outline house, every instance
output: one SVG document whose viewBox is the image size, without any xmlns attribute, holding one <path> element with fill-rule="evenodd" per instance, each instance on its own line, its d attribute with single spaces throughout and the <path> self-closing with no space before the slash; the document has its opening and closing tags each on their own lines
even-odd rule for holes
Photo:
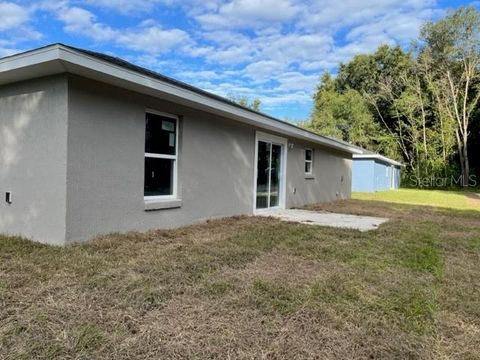
<svg viewBox="0 0 480 360">
<path fill-rule="evenodd" d="M 88 240 L 100 234 L 174 227 L 211 218 L 255 213 L 350 197 L 352 154 L 360 152 L 348 144 L 315 134 L 284 121 L 247 109 L 228 100 L 173 79 L 113 57 L 60 44 L 55 44 L 0 59 L 0 192 L 3 198 L 0 202 L 0 233 L 18 234 L 40 242 L 59 245 Z"/>
<path fill-rule="evenodd" d="M 360 154 L 353 154 L 352 181 L 352 192 L 372 192 L 385 190 L 398 189 L 400 188 L 401 170 L 402 164 L 396 161 L 376 153 L 358 147 L 363 152 Z"/>
</svg>

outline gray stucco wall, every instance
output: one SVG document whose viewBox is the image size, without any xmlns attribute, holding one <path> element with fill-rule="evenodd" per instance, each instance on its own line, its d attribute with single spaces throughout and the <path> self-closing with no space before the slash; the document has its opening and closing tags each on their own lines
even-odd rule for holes
<svg viewBox="0 0 480 360">
<path fill-rule="evenodd" d="M 0 233 L 20 235 L 51 244 L 63 244 L 65 239 L 66 188 L 67 126 L 67 81 L 65 77 L 49 77 L 0 87 Z M 11 191 L 13 195 L 13 204 L 6 204 L 5 199 L 5 191 Z"/>
<path fill-rule="evenodd" d="M 351 167 L 352 165 L 351 154 L 338 152 L 294 139 L 289 139 L 289 142 L 294 144 L 292 149 L 288 149 L 287 169 L 286 208 L 299 207 L 308 204 L 317 203 L 350 198 L 351 194 Z M 312 175 L 305 175 L 304 168 L 305 148 L 314 148 Z"/>
<path fill-rule="evenodd" d="M 255 155 L 255 128 L 171 103 L 125 91 L 79 78 L 73 77 L 69 83 L 68 172 L 67 231 L 67 242 L 81 241 L 99 234 L 119 231 L 140 230 L 180 226 L 209 218 L 253 213 L 254 196 L 253 190 Z M 287 183 L 286 206 L 290 207 L 350 197 L 351 185 L 351 155 L 334 152 L 289 138 L 294 144 L 293 149 L 287 149 Z M 180 125 L 178 187 L 182 204 L 181 208 L 145 211 L 143 196 L 144 165 L 145 113 L 146 108 L 182 116 Z M 315 147 L 313 177 L 308 179 L 304 175 L 304 147 Z"/>
<path fill-rule="evenodd" d="M 38 241 L 53 244 L 61 244 L 87 240 L 100 234 L 174 227 L 210 218 L 253 213 L 254 197 L 255 132 L 259 129 L 193 109 L 74 76 L 48 78 L 2 87 L 0 93 L 0 194 L 4 199 L 5 191 L 13 191 L 14 204 L 8 205 L 2 198 L 0 202 L 0 233 L 20 234 Z M 349 155 L 290 138 L 293 148 L 287 148 L 286 207 L 292 207 L 350 197 L 351 183 L 351 159 Z M 144 178 L 145 112 L 147 108 L 181 116 L 179 134 L 178 192 L 183 204 L 180 208 L 146 211 L 143 194 Z M 307 178 L 304 173 L 304 152 L 306 147 L 314 148 L 313 176 Z"/>
<path fill-rule="evenodd" d="M 67 229 L 67 242 L 86 240 L 97 234 L 179 226 L 209 218 L 241 214 L 251 214 L 253 210 L 253 187 L 254 129 L 243 125 L 170 103 L 78 78 L 71 78 L 69 85 L 68 174 Z M 182 116 L 180 127 L 178 185 L 182 204 L 180 208 L 149 211 L 144 210 L 143 190 L 144 184 L 145 112 L 147 108 Z"/>
</svg>

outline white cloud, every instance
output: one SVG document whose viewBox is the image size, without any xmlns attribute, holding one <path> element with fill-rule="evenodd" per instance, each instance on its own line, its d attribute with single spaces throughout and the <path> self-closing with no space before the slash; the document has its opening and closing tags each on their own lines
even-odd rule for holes
<svg viewBox="0 0 480 360">
<path fill-rule="evenodd" d="M 64 30 L 73 34 L 86 36 L 98 42 L 104 42 L 111 41 L 118 45 L 128 49 L 145 53 L 156 55 L 169 50 L 176 46 L 183 46 L 190 43 L 189 35 L 184 31 L 177 29 L 163 29 L 150 20 L 143 21 L 139 26 L 135 28 L 115 29 L 103 23 L 97 22 L 97 17 L 91 12 L 85 9 L 77 7 L 68 7 L 60 10 L 58 18 L 65 23 Z"/>
<path fill-rule="evenodd" d="M 271 36 L 257 38 L 254 42 L 258 49 L 259 54 L 263 57 L 266 57 L 290 64 L 291 63 L 304 61 L 322 57 L 331 50 L 334 43 L 333 39 L 330 35 L 321 33 L 309 34 L 294 33 L 286 34 L 278 33 Z"/>
<path fill-rule="evenodd" d="M 189 71 L 181 71 L 176 73 L 176 76 L 183 79 L 190 79 L 188 80 L 194 79 L 197 81 L 202 80 L 202 81 L 206 80 L 210 81 L 215 80 L 224 79 L 227 75 L 214 71 L 210 70 L 196 71 L 191 71 L 187 70 Z"/>
<path fill-rule="evenodd" d="M 315 75 L 306 75 L 300 72 L 291 71 L 283 73 L 277 77 L 277 81 L 281 84 L 276 90 L 283 90 L 287 92 L 302 90 L 310 94 L 314 89 L 319 80 L 319 76 Z"/>
<path fill-rule="evenodd" d="M 107 41 L 115 38 L 116 32 L 108 26 L 104 24 L 96 22 L 96 16 L 89 11 L 78 7 L 60 9 L 59 19 L 65 23 L 64 31 L 75 34 L 88 36 L 96 41 Z"/>
<path fill-rule="evenodd" d="M 272 79 L 276 75 L 282 72 L 286 69 L 287 65 L 286 64 L 271 60 L 262 60 L 257 62 L 247 65 L 243 71 L 244 75 L 256 81 L 268 81 Z"/>
<path fill-rule="evenodd" d="M 151 0 L 86 0 L 86 3 L 90 5 L 95 6 L 107 8 L 125 14 L 132 12 L 144 12 L 152 9 L 159 1 Z"/>
<path fill-rule="evenodd" d="M 303 71 L 315 71 L 332 68 L 340 61 L 346 61 L 357 52 L 370 52 L 383 43 L 401 43 L 409 40 L 417 34 L 419 26 L 426 20 L 438 15 L 434 0 L 387 0 L 380 2 L 376 0 L 350 0 L 300 1 L 296 2 L 278 1 L 268 6 L 261 2 L 233 0 L 214 10 L 204 12 L 197 19 L 205 30 L 202 34 L 203 39 L 214 45 L 204 46 L 200 49 L 192 48 L 189 55 L 204 57 L 208 62 L 226 65 L 230 64 L 255 63 L 262 61 L 274 61 L 289 66 L 296 64 Z M 245 26 L 256 31 L 247 35 L 243 31 L 234 29 Z M 344 39 L 336 37 L 339 29 L 343 31 L 350 29 Z M 288 28 L 276 26 L 279 24 L 288 24 Z M 224 27 L 230 30 L 215 30 Z M 256 9 L 254 15 L 248 12 Z M 255 8 L 262 5 L 261 11 Z"/>
<path fill-rule="evenodd" d="M 67 8 L 69 5 L 69 0 L 42 0 L 38 1 L 35 1 L 30 7 L 31 12 L 44 11 L 46 11 L 57 14 L 61 9 Z"/>
<path fill-rule="evenodd" d="M 263 97 L 261 96 L 260 98 L 265 108 L 271 110 L 286 107 L 290 104 L 307 104 L 311 102 L 312 98 L 310 93 L 302 91 L 296 91 L 298 92 L 282 93 Z"/>
<path fill-rule="evenodd" d="M 425 9 L 417 12 L 399 12 L 386 14 L 373 20 L 373 21 L 356 26 L 349 31 L 346 37 L 347 41 L 352 41 L 363 38 L 383 34 L 391 40 L 399 42 L 409 41 L 417 36 L 421 26 L 426 20 L 430 19 L 436 15 L 436 11 L 429 9 Z"/>
<path fill-rule="evenodd" d="M 182 9 L 190 15 L 194 16 L 206 11 L 213 11 L 218 9 L 223 0 L 184 0 L 180 1 L 176 0 L 84 0 L 84 2 L 90 6 L 108 9 L 123 14 L 132 15 L 132 13 L 135 15 L 152 11 L 161 6 L 163 8 L 178 8 Z"/>
<path fill-rule="evenodd" d="M 436 0 L 384 0 L 380 1 L 376 0 L 365 0 L 361 1 L 355 0 L 325 0 L 321 2 L 310 1 L 307 7 L 304 8 L 304 20 L 299 25 L 304 28 L 310 28 L 321 29 L 327 27 L 332 27 L 337 28 L 359 24 L 366 24 L 377 17 L 382 17 L 388 14 L 396 14 L 404 12 L 408 12 L 414 15 L 423 9 L 435 7 Z"/>
<path fill-rule="evenodd" d="M 300 69 L 308 72 L 312 71 L 316 72 L 328 70 L 335 68 L 338 64 L 335 60 L 330 58 L 331 59 L 307 61 L 302 62 L 299 66 Z"/>
<path fill-rule="evenodd" d="M 28 9 L 11 2 L 0 2 L 0 12 L 1 16 L 0 23 L 0 31 L 8 30 L 19 26 L 25 23 L 29 20 L 29 13 Z"/>
<path fill-rule="evenodd" d="M 281 65 L 284 69 L 293 64 L 316 59 L 331 51 L 335 42 L 331 36 L 324 34 L 311 34 L 291 33 L 285 34 L 278 30 L 250 38 L 242 34 L 231 32 L 207 32 L 203 34 L 203 41 L 207 41 L 210 45 L 198 47 L 191 47 L 188 51 L 188 55 L 203 57 L 208 63 L 216 63 L 224 65 L 251 64 L 253 68 L 261 65 L 253 65 L 259 62 L 266 61 L 274 62 Z"/>
<path fill-rule="evenodd" d="M 97 47 L 108 45 L 123 49 L 122 53 L 138 64 L 172 74 L 188 82 L 221 95 L 242 95 L 261 98 L 265 109 L 278 109 L 309 103 L 319 76 L 326 70 L 334 70 L 338 63 L 347 61 L 356 54 L 374 51 L 382 43 L 407 45 L 409 40 L 417 35 L 420 25 L 426 20 L 438 17 L 440 13 L 436 0 L 249 0 L 120 0 L 41 0 L 27 7 L 0 0 L 0 14 L 7 19 L 0 22 L 0 30 L 8 31 L 8 36 L 0 40 L 0 55 L 12 52 L 23 39 L 33 39 L 42 35 L 30 27 L 32 18 L 40 13 L 53 15 L 63 23 L 65 32 L 95 41 Z M 121 13 L 121 22 L 109 22 L 112 15 L 104 17 L 107 12 Z M 183 16 L 177 28 L 169 26 L 175 16 Z M 147 15 L 140 23 L 139 14 Z"/>
<path fill-rule="evenodd" d="M 21 6 L 12 2 L 4 2 L 0 1 L 0 57 L 7 56 L 17 52 L 21 51 L 21 43 L 38 40 L 42 37 L 42 34 L 34 29 L 30 25 L 32 10 L 27 6 Z"/>
<path fill-rule="evenodd" d="M 201 40 L 208 43 L 209 45 L 191 47 L 188 51 L 188 54 L 192 56 L 200 56 L 205 58 L 209 62 L 224 64 L 235 64 L 253 61 L 253 52 L 256 50 L 252 44 L 252 39 L 240 33 L 229 31 L 209 31 L 201 34 Z"/>
<path fill-rule="evenodd" d="M 374 51 L 382 43 L 392 44 L 405 42 L 416 36 L 419 26 L 426 20 L 439 15 L 434 1 L 406 0 L 387 0 L 380 3 L 376 0 L 355 1 L 347 0 L 340 2 L 336 0 L 317 1 L 279 2 L 253 11 L 259 2 L 234 0 L 222 5 L 213 6 L 208 10 L 203 9 L 196 18 L 203 30 L 197 34 L 197 40 L 201 45 L 191 44 L 186 54 L 203 59 L 207 69 L 216 66 L 228 69 L 241 69 L 229 77 L 219 77 L 205 70 L 195 82 L 195 73 L 191 73 L 187 81 L 193 81 L 196 85 L 222 95 L 234 94 L 252 97 L 259 96 L 266 107 L 275 108 L 287 104 L 308 103 L 322 72 L 333 69 L 341 62 L 346 62 L 356 54 Z M 278 7 L 282 10 L 277 13 L 270 10 Z M 281 11 L 289 6 L 291 11 Z"/>
<path fill-rule="evenodd" d="M 126 31 L 119 33 L 115 40 L 118 44 L 132 50 L 153 54 L 159 54 L 181 45 L 188 44 L 191 40 L 187 33 L 178 29 L 162 29 L 157 26 L 151 26 L 140 29 L 140 31 Z"/>
<path fill-rule="evenodd" d="M 6 47 L 4 47 L 0 46 L 0 58 L 15 54 L 16 53 L 20 52 L 22 50 Z"/>
<path fill-rule="evenodd" d="M 206 55 L 207 61 L 214 62 L 222 64 L 236 64 L 246 62 L 252 60 L 253 58 L 251 54 L 251 49 L 246 47 L 236 46 L 231 46 L 227 48 L 213 49 L 210 53 Z"/>
<path fill-rule="evenodd" d="M 266 25 L 270 26 L 276 23 L 280 23 L 292 18 L 300 11 L 300 7 L 292 3 L 288 0 L 234 0 L 219 7 L 217 11 L 202 14 L 197 16 L 196 19 L 202 26 L 209 28 L 254 28 L 261 27 Z"/>
<path fill-rule="evenodd" d="M 204 39 L 223 46 L 231 46 L 235 45 L 237 46 L 248 45 L 252 40 L 252 38 L 248 36 L 238 32 L 227 30 L 218 30 L 216 31 L 211 31 L 201 32 L 201 35 Z"/>
</svg>

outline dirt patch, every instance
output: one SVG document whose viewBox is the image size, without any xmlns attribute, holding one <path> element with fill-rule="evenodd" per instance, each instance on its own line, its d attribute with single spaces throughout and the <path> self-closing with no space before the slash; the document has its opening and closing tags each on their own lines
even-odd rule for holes
<svg viewBox="0 0 480 360">
<path fill-rule="evenodd" d="M 466 194 L 467 198 L 467 204 L 475 207 L 479 207 L 480 209 L 480 194 L 476 193 L 468 193 Z"/>
</svg>

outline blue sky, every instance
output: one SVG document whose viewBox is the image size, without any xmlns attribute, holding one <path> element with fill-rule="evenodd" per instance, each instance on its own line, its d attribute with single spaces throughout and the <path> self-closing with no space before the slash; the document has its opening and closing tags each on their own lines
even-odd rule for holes
<svg viewBox="0 0 480 360">
<path fill-rule="evenodd" d="M 308 117 L 312 104 L 312 95 L 320 75 L 326 71 L 334 72 L 339 62 L 348 61 L 354 54 L 372 51 L 382 43 L 397 44 L 407 47 L 423 22 L 441 17 L 447 9 L 465 5 L 479 6 L 479 2 L 463 1 L 407 0 L 185 0 L 86 0 L 0 1 L 0 56 L 57 42 L 112 54 L 223 96 L 236 96 L 259 97 L 262 101 L 262 111 L 280 118 L 295 121 Z"/>
</svg>

